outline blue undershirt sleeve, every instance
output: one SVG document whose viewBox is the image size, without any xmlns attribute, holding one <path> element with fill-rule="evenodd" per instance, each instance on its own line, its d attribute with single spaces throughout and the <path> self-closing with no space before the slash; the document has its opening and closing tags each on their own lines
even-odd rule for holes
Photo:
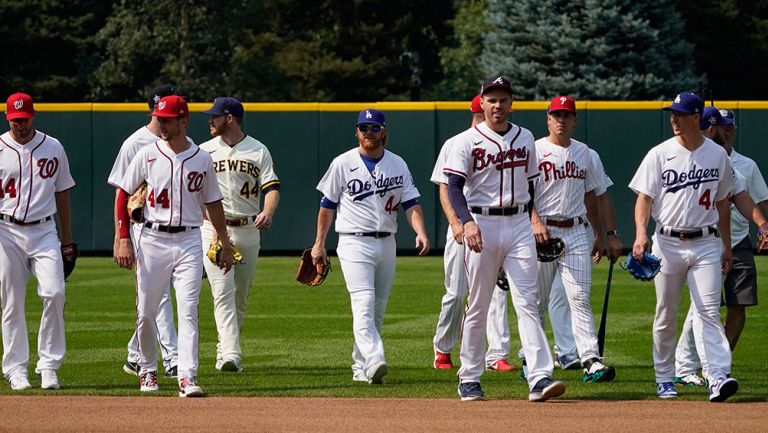
<svg viewBox="0 0 768 433">
<path fill-rule="evenodd" d="M 463 224 L 474 220 L 470 214 L 467 203 L 466 198 L 463 193 L 463 187 L 466 181 L 464 177 L 454 174 L 448 174 L 448 197 L 451 204 L 458 217 Z"/>
</svg>

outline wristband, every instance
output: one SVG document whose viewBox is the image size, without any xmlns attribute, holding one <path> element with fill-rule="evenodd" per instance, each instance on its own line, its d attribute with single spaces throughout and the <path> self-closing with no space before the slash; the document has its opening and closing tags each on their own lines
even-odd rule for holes
<svg viewBox="0 0 768 433">
<path fill-rule="evenodd" d="M 606 233 L 606 236 L 613 236 L 617 237 L 618 235 L 618 230 L 614 230 L 616 229 L 612 230 L 608 230 Z"/>
</svg>

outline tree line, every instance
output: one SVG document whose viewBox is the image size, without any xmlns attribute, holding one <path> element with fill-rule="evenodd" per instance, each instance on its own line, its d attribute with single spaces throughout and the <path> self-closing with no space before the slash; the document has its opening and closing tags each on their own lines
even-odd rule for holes
<svg viewBox="0 0 768 433">
<path fill-rule="evenodd" d="M 500 72 L 508 76 L 515 86 L 517 99 L 541 100 L 563 92 L 580 99 L 636 100 L 669 98 L 681 90 L 698 91 L 700 81 L 716 99 L 768 99 L 765 58 L 768 53 L 768 3 L 733 0 L 417 0 L 316 0 L 310 3 L 291 0 L 234 0 L 227 2 L 192 0 L 28 0 L 24 2 L 0 0 L 0 35 L 6 60 L 0 72 L 0 94 L 25 91 L 41 102 L 118 101 L 143 101 L 147 92 L 161 82 L 172 82 L 192 101 L 207 101 L 224 94 L 255 102 L 427 100 L 469 100 L 484 77 Z"/>
</svg>

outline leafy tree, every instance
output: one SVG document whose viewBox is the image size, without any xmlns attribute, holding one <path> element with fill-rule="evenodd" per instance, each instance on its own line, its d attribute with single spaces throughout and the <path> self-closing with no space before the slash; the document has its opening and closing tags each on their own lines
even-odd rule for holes
<svg viewBox="0 0 768 433">
<path fill-rule="evenodd" d="M 685 40 L 684 22 L 671 0 L 489 0 L 486 15 L 488 28 L 498 30 L 485 32 L 480 62 L 486 75 L 498 72 L 508 75 L 515 85 L 518 98 L 546 99 L 554 95 L 564 93 L 580 99 L 654 99 L 670 97 L 682 90 L 697 90 L 699 77 L 694 72 L 692 45 Z"/>
</svg>

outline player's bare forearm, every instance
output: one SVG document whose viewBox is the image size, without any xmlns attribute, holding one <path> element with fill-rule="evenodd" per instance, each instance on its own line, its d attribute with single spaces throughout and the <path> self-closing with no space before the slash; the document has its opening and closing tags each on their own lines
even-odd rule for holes
<svg viewBox="0 0 768 433">
<path fill-rule="evenodd" d="M 448 185 L 440 183 L 439 186 L 439 196 L 441 207 L 452 230 L 455 241 L 460 244 L 463 242 L 463 225 L 456 214 L 450 202 L 448 194 Z"/>
<path fill-rule="evenodd" d="M 405 211 L 406 218 L 416 234 L 415 246 L 419 251 L 419 255 L 422 256 L 428 253 L 430 246 L 428 237 L 426 231 L 422 207 L 419 205 L 414 205 Z"/>
<path fill-rule="evenodd" d="M 727 198 L 716 202 L 716 208 L 719 216 L 718 225 L 718 229 L 720 233 L 720 238 L 724 246 L 722 256 L 722 271 L 724 274 L 730 271 L 732 266 L 731 240 L 730 223 L 730 202 Z"/>
<path fill-rule="evenodd" d="M 651 248 L 647 232 L 650 217 L 650 213 L 653 200 L 650 196 L 639 192 L 634 211 L 634 216 L 636 231 L 636 235 L 632 251 L 633 256 L 638 260 L 642 260 L 643 253 Z"/>
<path fill-rule="evenodd" d="M 544 243 L 549 237 L 548 232 L 545 225 L 539 216 L 539 215 L 535 206 L 531 206 L 531 224 L 534 236 L 537 243 Z"/>
<path fill-rule="evenodd" d="M 271 227 L 273 221 L 273 217 L 279 204 L 280 198 L 279 190 L 274 189 L 267 192 L 264 198 L 264 206 L 261 212 L 257 216 L 255 222 L 256 229 L 267 230 Z"/>
<path fill-rule="evenodd" d="M 72 244 L 71 219 L 70 203 L 69 198 L 68 191 L 63 191 L 55 193 L 55 199 L 57 211 L 56 215 L 60 241 L 62 245 Z"/>
<path fill-rule="evenodd" d="M 317 264 L 323 262 L 323 263 L 327 262 L 327 252 L 325 246 L 327 235 L 334 218 L 335 211 L 332 209 L 320 207 L 318 212 L 316 237 L 315 242 L 312 248 L 312 253 L 313 263 Z"/>
<path fill-rule="evenodd" d="M 767 221 L 757 206 L 746 191 L 742 191 L 734 196 L 732 200 L 739 213 L 759 227 Z"/>
<path fill-rule="evenodd" d="M 598 212 L 599 212 L 603 226 L 604 232 L 606 235 L 606 245 L 609 256 L 615 258 L 621 255 L 623 249 L 623 245 L 620 240 L 616 231 L 617 228 L 615 212 L 609 194 L 606 192 L 597 197 Z M 616 233 L 614 235 L 608 236 L 608 232 Z"/>
</svg>

